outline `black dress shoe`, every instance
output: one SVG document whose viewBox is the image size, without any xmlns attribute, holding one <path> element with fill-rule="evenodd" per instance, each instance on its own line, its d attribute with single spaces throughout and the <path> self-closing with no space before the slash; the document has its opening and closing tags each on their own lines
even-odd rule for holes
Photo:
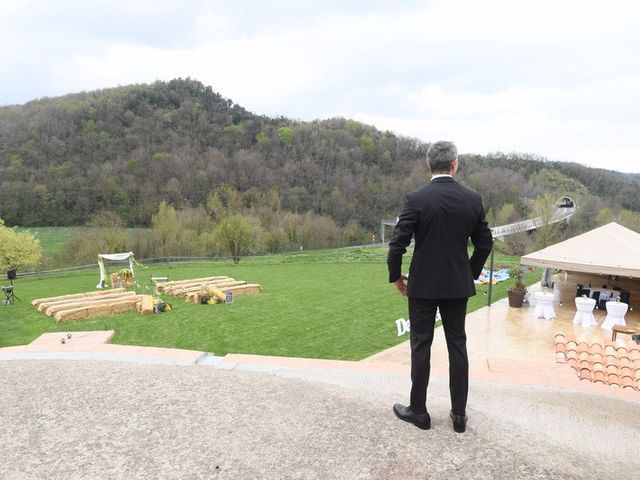
<svg viewBox="0 0 640 480">
<path fill-rule="evenodd" d="M 465 432 L 466 428 L 466 424 L 468 417 L 465 415 L 456 415 L 451 409 L 450 413 L 450 417 L 453 422 L 453 428 L 455 432 L 461 433 Z"/>
<path fill-rule="evenodd" d="M 396 416 L 402 420 L 413 424 L 419 428 L 424 430 L 428 430 L 431 426 L 431 422 L 429 414 L 427 413 L 422 414 L 413 412 L 410 407 L 407 407 L 397 403 L 393 406 L 393 410 Z"/>
</svg>

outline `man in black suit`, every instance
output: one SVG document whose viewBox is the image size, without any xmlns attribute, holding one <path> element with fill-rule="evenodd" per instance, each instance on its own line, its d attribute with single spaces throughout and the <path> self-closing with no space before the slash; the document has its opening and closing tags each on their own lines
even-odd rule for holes
<svg viewBox="0 0 640 480">
<path fill-rule="evenodd" d="M 429 429 L 431 424 L 426 407 L 426 395 L 430 371 L 430 354 L 434 333 L 436 310 L 440 310 L 449 356 L 450 372 L 451 417 L 455 431 L 464 432 L 466 428 L 466 407 L 468 391 L 468 360 L 466 346 L 465 320 L 468 297 L 475 295 L 474 279 L 478 278 L 492 247 L 492 235 L 487 225 L 480 195 L 462 186 L 453 179 L 458 170 L 458 156 L 456 146 L 451 142 L 439 141 L 428 147 L 427 158 L 432 175 L 430 183 L 408 194 L 389 245 L 388 261 L 389 281 L 395 284 L 400 294 L 408 296 L 409 305 L 412 385 L 409 406 L 395 404 L 393 410 L 398 417 L 423 429 Z M 416 240 L 408 278 L 401 274 L 402 257 L 413 236 Z M 473 253 L 469 259 L 467 247 L 470 238 L 474 248 Z"/>
</svg>

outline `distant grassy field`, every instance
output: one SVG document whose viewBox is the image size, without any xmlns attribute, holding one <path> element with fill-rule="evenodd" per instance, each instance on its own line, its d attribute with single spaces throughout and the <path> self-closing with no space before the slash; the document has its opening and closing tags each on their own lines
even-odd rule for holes
<svg viewBox="0 0 640 480">
<path fill-rule="evenodd" d="M 27 231 L 32 233 L 40 241 L 44 254 L 50 256 L 50 257 L 61 253 L 65 242 L 75 227 L 19 227 L 17 231 Z M 139 228 L 126 228 L 123 230 L 127 231 L 140 230 Z"/>
<path fill-rule="evenodd" d="M 225 275 L 263 285 L 263 292 L 257 295 L 237 297 L 235 304 L 210 306 L 190 304 L 173 297 L 162 297 L 174 307 L 173 311 L 157 315 L 142 316 L 135 312 L 59 324 L 30 306 L 32 299 L 94 290 L 98 280 L 98 270 L 49 276 L 17 278 L 14 291 L 22 301 L 8 306 L 0 306 L 0 347 L 28 343 L 46 331 L 116 330 L 114 343 L 194 349 L 222 355 L 232 352 L 319 358 L 358 360 L 405 340 L 408 336 L 398 337 L 395 322 L 399 317 L 407 318 L 406 301 L 388 284 L 384 248 L 354 248 L 243 259 L 239 265 L 233 265 L 229 260 L 194 264 L 163 264 L 137 270 L 138 292 L 152 294 L 151 275 L 167 275 L 171 281 L 215 275 Z M 478 294 L 469 301 L 469 312 L 487 304 L 486 286 L 478 286 Z M 494 299 L 505 297 L 509 283 L 494 285 Z M 513 258 L 501 257 L 496 264 L 513 263 Z"/>
<path fill-rule="evenodd" d="M 40 242 L 45 253 L 51 255 L 60 253 L 65 240 L 68 238 L 73 227 L 30 227 L 28 228 L 18 228 L 19 231 L 28 231 L 34 234 L 35 236 Z"/>
</svg>

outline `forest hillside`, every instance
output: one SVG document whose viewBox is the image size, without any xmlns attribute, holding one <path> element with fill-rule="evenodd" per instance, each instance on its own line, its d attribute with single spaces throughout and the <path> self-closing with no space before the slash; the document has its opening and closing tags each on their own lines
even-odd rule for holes
<svg viewBox="0 0 640 480">
<path fill-rule="evenodd" d="M 358 232 L 352 243 L 376 235 L 381 218 L 394 218 L 400 210 L 405 193 L 423 184 L 428 178 L 425 154 L 429 144 L 348 119 L 337 118 L 307 122 L 256 115 L 194 79 L 179 79 L 145 85 L 134 85 L 35 100 L 24 105 L 0 107 L 0 216 L 8 226 L 85 226 L 98 213 L 104 212 L 120 226 L 150 227 L 162 204 L 192 217 L 203 211 L 215 221 L 221 219 L 220 209 L 257 212 L 260 208 L 321 218 L 334 223 L 338 229 L 351 228 Z M 585 230 L 603 222 L 616 220 L 636 230 L 640 228 L 640 178 L 635 175 L 548 160 L 529 154 L 495 154 L 489 155 L 460 155 L 459 181 L 482 194 L 491 223 L 509 222 L 534 215 L 536 198 L 569 195 L 580 205 L 580 213 L 561 236 Z M 274 227 L 266 224 L 264 213 L 261 218 L 264 229 Z"/>
</svg>

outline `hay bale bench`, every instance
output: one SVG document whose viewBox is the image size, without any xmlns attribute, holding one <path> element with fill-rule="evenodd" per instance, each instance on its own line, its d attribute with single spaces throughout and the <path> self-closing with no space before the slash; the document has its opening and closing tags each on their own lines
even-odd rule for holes
<svg viewBox="0 0 640 480">
<path fill-rule="evenodd" d="M 156 287 L 158 291 L 165 294 L 183 298 L 192 303 L 201 303 L 201 296 L 206 294 L 206 290 L 218 290 L 225 294 L 230 291 L 236 296 L 241 295 L 256 294 L 261 292 L 261 286 L 258 284 L 248 284 L 246 281 L 238 280 L 225 276 L 216 276 L 212 277 L 208 277 L 175 281 L 157 283 Z"/>
<path fill-rule="evenodd" d="M 121 313 L 129 311 L 137 311 L 144 314 L 153 313 L 153 297 L 149 295 L 139 295 L 134 292 L 128 292 L 123 288 L 117 289 L 87 292 L 76 294 L 38 299 L 31 302 L 34 307 L 48 316 L 52 316 L 59 322 L 70 320 L 85 319 L 97 316 Z"/>
<path fill-rule="evenodd" d="M 41 311 L 43 311 L 37 307 L 41 304 L 46 302 L 61 301 L 71 299 L 98 297 L 112 294 L 117 293 L 121 293 L 127 291 L 123 288 L 116 288 L 116 289 L 85 292 L 54 297 L 43 298 L 39 299 L 35 299 L 30 303 Z"/>
<path fill-rule="evenodd" d="M 212 277 L 208 277 L 192 279 L 172 281 L 162 282 L 157 282 L 155 285 L 157 290 L 162 293 L 169 295 L 177 296 L 174 292 L 185 288 L 194 287 L 199 287 L 202 285 L 214 284 L 223 281 L 234 280 L 229 277 L 223 276 L 214 276 Z"/>
</svg>

